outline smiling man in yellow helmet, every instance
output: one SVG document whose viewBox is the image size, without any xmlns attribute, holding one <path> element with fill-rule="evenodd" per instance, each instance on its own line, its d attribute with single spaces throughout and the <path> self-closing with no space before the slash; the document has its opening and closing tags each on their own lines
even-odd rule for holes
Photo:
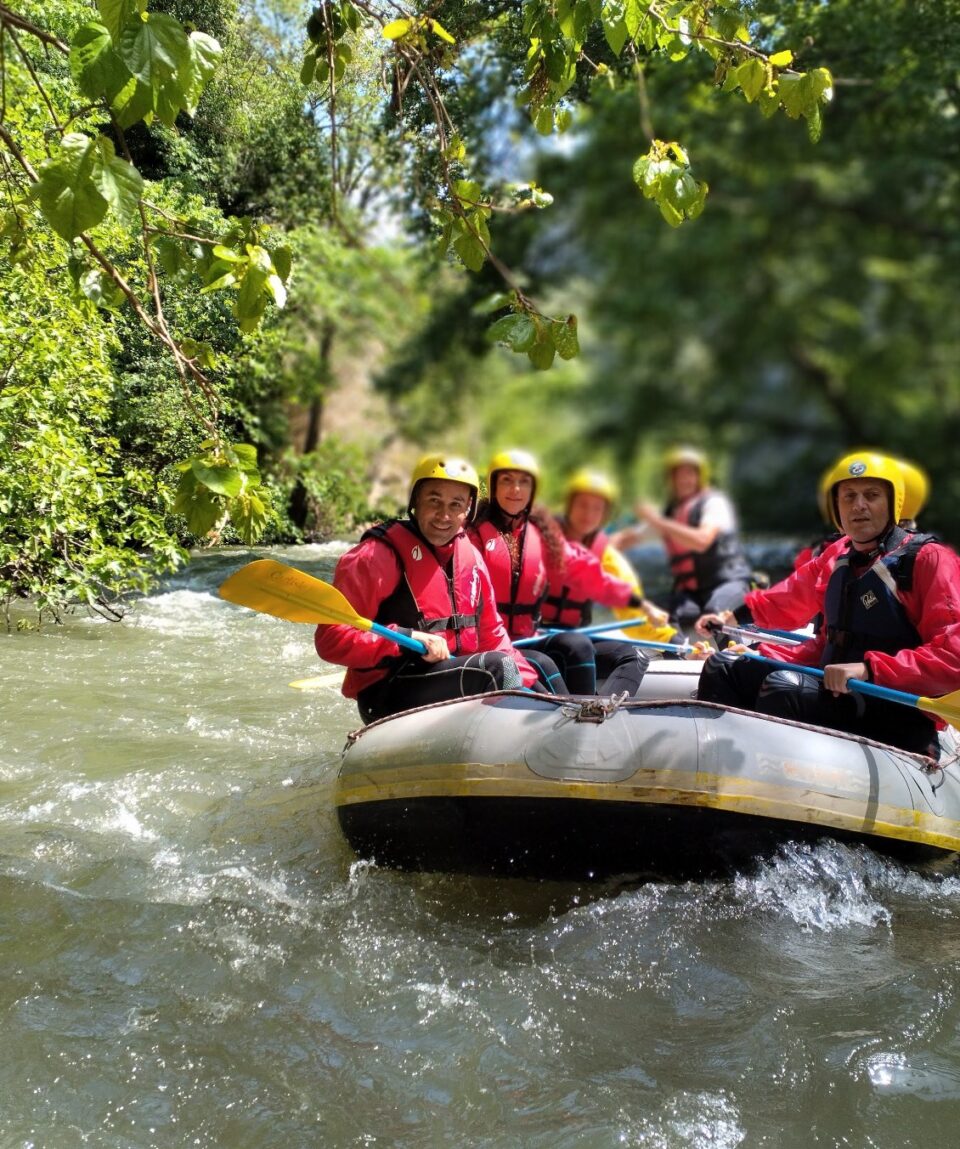
<svg viewBox="0 0 960 1149">
<path fill-rule="evenodd" d="M 365 723 L 416 706 L 506 688 L 535 687 L 537 674 L 520 652 L 513 648 L 496 608 L 494 593 L 483 560 L 464 532 L 476 511 L 480 484 L 476 470 L 465 460 L 437 453 L 420 459 L 411 476 L 407 516 L 372 527 L 337 563 L 333 582 L 359 614 L 421 642 L 427 651 L 411 655 L 378 634 L 344 625 L 320 625 L 314 640 L 321 659 L 348 667 L 342 690 L 345 696 L 355 698 Z"/>
<path fill-rule="evenodd" d="M 705 662 L 698 693 L 699 698 L 863 735 L 917 753 L 938 754 L 934 722 L 921 711 L 850 691 L 850 680 L 868 681 L 921 696 L 934 697 L 955 690 L 960 682 L 960 559 L 933 536 L 902 528 L 905 491 L 903 472 L 897 460 L 875 452 L 853 452 L 837 462 L 827 477 L 828 506 L 833 522 L 845 537 L 785 579 L 822 618 L 817 634 L 803 645 L 790 647 L 762 644 L 758 650 L 765 656 L 798 665 L 823 668 L 823 680 L 798 672 L 771 669 L 770 665 L 726 651 Z M 779 593 L 778 586 L 747 595 L 747 606 L 761 617 L 764 599 Z M 724 621 L 724 615 L 707 616 L 697 622 L 702 633 L 712 621 Z"/>
</svg>

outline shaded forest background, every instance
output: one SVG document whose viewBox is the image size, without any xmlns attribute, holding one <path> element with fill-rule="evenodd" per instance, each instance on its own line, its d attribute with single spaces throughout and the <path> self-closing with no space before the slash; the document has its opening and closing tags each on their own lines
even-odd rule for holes
<svg viewBox="0 0 960 1149">
<path fill-rule="evenodd" d="M 472 276 L 438 253 L 422 190 L 435 178 L 425 108 L 413 87 L 399 103 L 378 42 L 357 39 L 351 72 L 337 92 L 334 133 L 328 92 L 300 81 L 307 7 L 290 0 L 158 0 L 150 5 L 217 37 L 224 54 L 194 116 L 127 130 L 130 152 L 158 205 L 216 228 L 247 217 L 267 222 L 295 253 L 286 309 L 269 309 L 257 331 L 240 333 L 222 296 L 201 293 L 171 255 L 162 291 L 175 326 L 208 346 L 225 422 L 236 440 L 256 445 L 269 504 L 264 543 L 341 537 L 404 500 L 403 473 L 420 451 L 440 447 L 483 461 L 496 448 L 514 444 L 537 452 L 546 470 L 545 495 L 557 501 L 567 473 L 586 462 L 611 468 L 628 496 L 658 496 L 662 449 L 677 440 L 702 445 L 737 502 L 746 531 L 803 537 L 817 533 L 816 484 L 821 470 L 845 448 L 871 443 L 922 463 L 933 480 L 924 526 L 960 541 L 960 476 L 953 465 L 960 415 L 960 6 L 957 0 L 759 0 L 751 6 L 757 26 L 803 55 L 805 66 L 828 65 L 837 81 L 820 140 L 813 142 L 801 124 L 718 92 L 706 61 L 648 62 L 639 85 L 582 80 L 574 125 L 563 137 L 540 138 L 509 95 L 519 67 L 517 4 L 438 3 L 430 10 L 447 27 L 459 29 L 499 11 L 497 34 L 470 50 L 445 94 L 450 113 L 496 180 L 534 180 L 555 198 L 552 207 L 496 220 L 495 250 L 540 298 L 579 317 L 580 356 L 544 371 L 490 341 L 483 300 L 503 288 L 490 264 Z M 236 540 L 228 525 L 199 540 L 173 509 L 178 463 L 206 438 L 167 354 L 57 235 L 15 235 L 7 213 L 0 261 L 0 597 L 34 594 L 54 614 L 73 599 L 108 603 L 178 561 L 183 546 Z M 711 192 L 702 217 L 672 230 L 632 182 L 632 164 L 653 135 L 684 140 Z M 22 39 L 22 51 L 6 45 L 3 125 L 43 156 L 41 110 L 26 81 L 30 66 L 44 75 L 54 100 L 68 65 Z M 66 41 L 92 10 L 83 0 L 28 0 L 16 9 Z M 104 247 L 121 252 L 129 237 L 106 223 L 96 230 Z M 592 59 L 616 63 L 606 44 L 587 45 Z M 9 201 L 13 166 L 0 141 Z"/>
</svg>

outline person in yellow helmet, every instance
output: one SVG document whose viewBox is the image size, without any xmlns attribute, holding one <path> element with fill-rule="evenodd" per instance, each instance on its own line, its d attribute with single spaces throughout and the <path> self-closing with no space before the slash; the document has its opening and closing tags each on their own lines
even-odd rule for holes
<svg viewBox="0 0 960 1149">
<path fill-rule="evenodd" d="M 728 496 L 710 485 L 709 465 L 705 455 L 693 447 L 675 447 L 665 453 L 663 467 L 669 490 L 668 501 L 662 513 L 649 503 L 639 503 L 635 512 L 644 525 L 619 532 L 611 538 L 614 546 L 623 551 L 641 540 L 647 528 L 652 528 L 661 538 L 666 549 L 673 579 L 669 609 L 670 621 L 679 626 L 691 626 L 702 613 L 729 609 L 739 604 L 750 587 L 751 571 L 740 540 L 736 512 Z"/>
<path fill-rule="evenodd" d="M 486 561 L 497 597 L 497 605 L 511 638 L 524 640 L 524 653 L 539 667 L 547 684 L 574 694 L 594 694 L 597 688 L 598 660 L 601 656 L 605 692 L 633 694 L 639 686 L 649 660 L 637 648 L 621 642 L 616 648 L 596 644 L 586 635 L 572 632 L 537 635 L 543 601 L 554 573 L 582 564 L 548 510 L 534 504 L 540 473 L 538 462 L 528 451 L 510 450 L 495 453 L 488 468 L 488 499 L 482 503 L 471 533 Z M 607 592 L 613 595 L 618 605 L 628 602 L 634 594 L 630 585 L 605 575 Z M 600 571 L 600 564 L 588 554 L 587 558 Z"/>
<path fill-rule="evenodd" d="M 788 670 L 772 670 L 769 665 L 728 651 L 713 656 L 705 663 L 698 692 L 699 698 L 867 736 L 916 753 L 938 755 L 935 723 L 921 711 L 850 691 L 850 680 L 870 681 L 909 693 L 933 697 L 955 690 L 960 677 L 960 558 L 931 535 L 903 529 L 905 486 L 899 461 L 876 452 L 857 451 L 837 461 L 826 477 L 827 503 L 832 520 L 844 537 L 776 586 L 745 596 L 746 619 L 736 611 L 737 621 L 765 618 L 764 607 L 787 593 L 804 601 L 807 616 L 820 615 L 818 632 L 801 646 L 760 645 L 760 654 L 785 662 L 822 668 L 823 679 Z M 697 623 L 701 634 L 730 619 L 728 614 L 705 614 Z"/>
<path fill-rule="evenodd" d="M 603 529 L 619 497 L 618 487 L 605 473 L 591 468 L 582 468 L 572 475 L 565 487 L 566 502 L 564 514 L 557 519 L 567 540 L 582 545 L 599 559 L 603 571 L 632 585 L 634 592 L 641 600 L 639 609 L 647 618 L 648 622 L 631 628 L 626 632 L 629 637 L 660 642 L 684 641 L 682 634 L 668 624 L 668 614 L 645 597 L 641 581 L 624 555 L 616 549 Z M 571 599 L 569 586 L 561 585 L 558 593 L 549 593 L 544 604 L 543 621 L 551 624 L 556 620 L 560 625 L 583 626 L 592 622 L 591 600 Z M 637 607 L 611 607 L 615 618 L 628 618 L 637 615 Z"/>
<path fill-rule="evenodd" d="M 929 479 L 923 468 L 905 458 L 893 457 L 902 474 L 904 486 L 904 500 L 899 524 L 906 530 L 917 530 L 917 517 L 926 504 L 929 494 Z M 830 484 L 837 461 L 833 461 L 822 473 L 818 483 L 817 502 L 821 515 L 827 525 L 833 529 L 807 547 L 802 549 L 794 559 L 795 570 L 841 538 L 841 532 L 834 527 L 829 502 Z M 857 448 L 863 453 L 882 454 L 877 448 Z M 850 455 L 848 450 L 841 458 Z"/>
<path fill-rule="evenodd" d="M 537 686 L 537 672 L 512 645 L 500 619 L 486 567 L 464 530 L 475 514 L 479 496 L 479 476 L 466 460 L 439 453 L 422 457 L 411 474 L 407 516 L 374 526 L 338 560 L 333 582 L 359 614 L 421 642 L 427 652 L 412 655 L 378 634 L 344 625 L 318 625 L 314 642 L 321 659 L 347 667 L 342 692 L 355 700 L 365 723 L 419 705 L 501 689 Z"/>
</svg>

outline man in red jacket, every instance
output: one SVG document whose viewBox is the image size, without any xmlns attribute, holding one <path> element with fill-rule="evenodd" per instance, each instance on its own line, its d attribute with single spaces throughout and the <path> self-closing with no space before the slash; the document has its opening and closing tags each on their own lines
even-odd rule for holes
<svg viewBox="0 0 960 1149">
<path fill-rule="evenodd" d="M 932 698 L 960 687 L 960 558 L 932 536 L 908 531 L 899 526 L 904 500 L 903 473 L 895 460 L 873 452 L 858 452 L 839 460 L 829 478 L 829 507 L 835 524 L 845 537 L 770 590 L 751 593 L 747 600 L 761 618 L 764 597 L 781 595 L 786 586 L 806 603 L 804 609 L 824 617 L 817 634 L 802 645 L 784 648 L 762 643 L 760 654 L 799 665 L 818 666 L 824 670 L 823 681 L 797 671 L 771 670 L 768 664 L 726 652 L 710 657 L 702 672 L 699 698 L 863 735 L 918 753 L 936 753 L 935 722 L 919 710 L 850 691 L 851 680 L 867 681 Z M 723 616 L 705 615 L 697 622 L 700 631 Z"/>
<path fill-rule="evenodd" d="M 463 460 L 441 455 L 424 456 L 412 473 L 407 517 L 373 527 L 338 561 L 333 582 L 359 614 L 418 640 L 428 649 L 424 655 L 410 654 L 376 634 L 343 625 L 318 625 L 314 642 L 321 659 L 348 667 L 342 690 L 345 696 L 355 698 L 364 722 L 428 703 L 501 689 L 536 686 L 537 672 L 512 646 L 498 614 L 487 569 L 463 529 L 476 511 L 480 483 L 475 469 Z"/>
</svg>

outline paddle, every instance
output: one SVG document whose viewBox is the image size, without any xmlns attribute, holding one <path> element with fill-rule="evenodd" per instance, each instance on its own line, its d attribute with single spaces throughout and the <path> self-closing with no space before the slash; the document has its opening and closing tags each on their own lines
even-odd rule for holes
<svg viewBox="0 0 960 1149">
<path fill-rule="evenodd" d="M 342 684 L 345 671 L 341 670 L 323 675 L 310 677 L 292 681 L 288 683 L 289 687 L 300 690 L 312 690 L 326 687 L 339 690 Z"/>
<path fill-rule="evenodd" d="M 871 683 L 850 678 L 846 684 L 852 691 L 900 704 L 910 706 L 936 715 L 960 730 L 960 690 L 937 698 L 916 695 Z M 745 651 L 742 656 L 766 663 L 776 668 L 792 670 L 811 675 L 822 679 L 825 672 L 821 669 L 769 658 L 751 651 Z"/>
<path fill-rule="evenodd" d="M 336 588 L 303 572 L 270 559 L 252 561 L 230 576 L 219 588 L 220 595 L 228 601 L 293 622 L 320 624 L 339 624 L 374 633 L 416 653 L 426 654 L 426 647 L 420 642 L 360 616 Z"/>
<path fill-rule="evenodd" d="M 531 637 L 513 641 L 515 647 L 531 646 L 546 636 L 558 634 L 583 634 L 590 635 L 647 624 L 648 620 L 644 615 L 636 618 L 576 628 L 548 628 L 541 630 L 538 634 Z"/>
<path fill-rule="evenodd" d="M 799 645 L 808 640 L 811 636 L 788 631 L 783 631 L 751 627 L 739 627 L 724 625 L 714 630 L 724 635 L 736 639 L 742 642 L 760 642 L 770 638 L 781 644 Z"/>
</svg>

